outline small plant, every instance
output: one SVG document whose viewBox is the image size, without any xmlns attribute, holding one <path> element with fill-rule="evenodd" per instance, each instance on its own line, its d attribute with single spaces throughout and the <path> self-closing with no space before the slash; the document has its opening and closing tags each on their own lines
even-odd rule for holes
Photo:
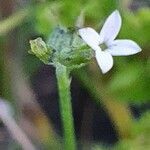
<svg viewBox="0 0 150 150">
<path fill-rule="evenodd" d="M 72 69 L 76 69 L 81 67 L 89 63 L 92 58 L 96 57 L 99 66 L 103 73 L 107 72 L 111 69 L 113 65 L 113 61 L 112 56 L 116 56 L 129 55 L 135 54 L 141 51 L 141 48 L 134 42 L 130 40 L 114 40 L 119 32 L 121 25 L 121 18 L 119 12 L 116 10 L 109 16 L 104 25 L 99 35 L 96 31 L 91 28 L 85 28 L 81 29 L 71 28 L 57 27 L 52 33 L 46 44 L 40 37 L 34 40 L 30 40 L 31 48 L 30 54 L 31 53 L 37 56 L 43 62 L 48 65 L 53 65 L 56 69 L 56 74 L 59 92 L 60 102 L 59 102 L 62 121 L 63 125 L 64 135 L 64 150 L 76 150 L 76 142 L 75 137 L 73 120 L 71 102 L 70 85 L 71 79 L 69 75 Z"/>
</svg>

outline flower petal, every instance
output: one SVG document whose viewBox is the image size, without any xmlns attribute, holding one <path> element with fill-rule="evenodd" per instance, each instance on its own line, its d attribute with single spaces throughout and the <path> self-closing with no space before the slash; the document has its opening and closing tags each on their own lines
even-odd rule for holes
<svg viewBox="0 0 150 150">
<path fill-rule="evenodd" d="M 113 64 L 113 58 L 112 57 L 108 52 L 104 51 L 98 51 L 98 49 L 95 53 L 96 55 L 96 59 L 99 66 L 102 71 L 102 73 L 106 73 L 107 72 L 112 68 Z"/>
<path fill-rule="evenodd" d="M 100 44 L 104 42 L 106 42 L 106 43 L 114 40 L 118 34 L 120 30 L 121 26 L 121 18 L 120 14 L 118 10 L 117 10 L 113 12 L 106 20 L 100 32 Z"/>
<path fill-rule="evenodd" d="M 137 53 L 141 51 L 141 49 L 135 42 L 131 40 L 126 40 L 127 39 L 123 40 L 117 40 L 113 41 L 107 50 L 111 55 L 116 56 L 123 56 L 132 55 Z"/>
<path fill-rule="evenodd" d="M 94 50 L 100 50 L 99 45 L 98 47 L 100 39 L 100 38 L 99 34 L 93 29 L 88 27 L 86 28 L 79 29 L 79 34 L 86 43 Z"/>
</svg>

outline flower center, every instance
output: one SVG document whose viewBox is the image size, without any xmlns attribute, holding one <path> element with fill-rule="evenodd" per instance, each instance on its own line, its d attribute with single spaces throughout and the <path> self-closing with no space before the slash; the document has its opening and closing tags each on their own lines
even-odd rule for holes
<svg viewBox="0 0 150 150">
<path fill-rule="evenodd" d="M 103 44 L 100 44 L 100 49 L 101 47 L 102 51 L 106 50 L 108 48 L 106 44 L 105 43 L 101 43 Z"/>
</svg>

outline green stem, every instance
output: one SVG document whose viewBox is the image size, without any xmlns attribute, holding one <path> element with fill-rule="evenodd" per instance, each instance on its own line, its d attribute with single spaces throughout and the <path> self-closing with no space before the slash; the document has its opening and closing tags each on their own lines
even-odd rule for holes
<svg viewBox="0 0 150 150">
<path fill-rule="evenodd" d="M 76 148 L 75 137 L 74 128 L 72 112 L 71 98 L 70 87 L 70 81 L 68 72 L 66 67 L 60 64 L 57 64 L 56 67 L 56 74 L 58 86 L 59 91 L 60 103 L 59 101 L 61 115 L 63 127 L 64 135 L 64 149 L 67 150 L 75 150 Z"/>
</svg>

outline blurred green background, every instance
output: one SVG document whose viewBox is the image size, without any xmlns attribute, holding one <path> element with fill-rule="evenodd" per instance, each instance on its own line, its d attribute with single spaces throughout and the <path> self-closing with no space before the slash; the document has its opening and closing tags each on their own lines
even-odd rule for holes
<svg viewBox="0 0 150 150">
<path fill-rule="evenodd" d="M 59 119 L 58 100 L 56 82 L 53 68 L 42 64 L 38 59 L 33 56 L 28 54 L 28 50 L 30 49 L 29 40 L 34 38 L 41 37 L 46 41 L 54 27 L 58 25 L 62 25 L 68 27 L 74 27 L 78 16 L 84 11 L 85 26 L 89 26 L 99 31 L 108 15 L 116 9 L 120 11 L 123 21 L 121 30 L 118 37 L 124 39 L 131 39 L 135 41 L 141 46 L 142 50 L 139 54 L 133 56 L 123 57 L 114 57 L 114 67 L 108 74 L 102 75 L 94 60 L 87 66 L 78 70 L 74 70 L 73 75 L 72 92 L 73 102 L 74 113 L 76 129 L 78 139 L 79 147 L 83 149 L 90 149 L 95 150 L 106 149 L 129 150 L 141 150 L 150 149 L 150 114 L 149 110 L 150 106 L 150 41 L 150 4 L 149 0 L 71 0 L 9 0 L 5 1 L 0 1 L 0 97 L 9 101 L 14 109 L 14 117 L 18 123 L 39 149 L 60 149 L 61 133 L 61 124 Z M 0 134 L 0 149 L 19 149 L 18 144 L 12 140 L 6 130 L 1 123 Z M 93 116 L 97 118 L 96 120 L 101 119 L 100 124 L 92 119 L 87 119 L 89 115 L 93 118 Z M 114 132 L 108 132 L 107 128 L 108 124 Z M 95 107 L 99 113 L 94 112 Z M 106 116 L 104 119 L 99 116 Z M 95 134 L 92 128 L 95 128 Z M 96 126 L 103 126 L 100 128 Z"/>
</svg>

